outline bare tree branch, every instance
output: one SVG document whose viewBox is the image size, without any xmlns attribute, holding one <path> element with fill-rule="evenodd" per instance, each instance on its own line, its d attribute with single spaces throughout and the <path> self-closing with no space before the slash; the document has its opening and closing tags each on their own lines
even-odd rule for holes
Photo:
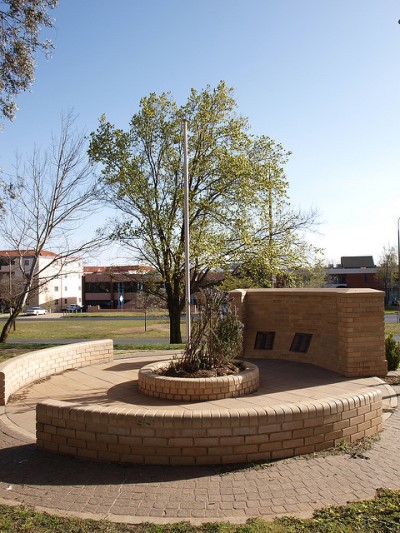
<svg viewBox="0 0 400 533">
<path fill-rule="evenodd" d="M 78 228 L 83 224 L 86 217 L 98 208 L 97 195 L 98 191 L 91 167 L 86 160 L 84 134 L 74 132 L 75 117 L 69 113 L 62 118 L 59 136 L 53 137 L 49 149 L 44 152 L 35 147 L 31 158 L 23 164 L 18 162 L 15 176 L 9 178 L 5 188 L 4 215 L 0 220 L 0 230 L 4 243 L 16 253 L 23 284 L 20 291 L 14 298 L 14 308 L 0 335 L 0 342 L 5 341 L 12 325 L 31 294 L 42 289 L 50 280 L 56 278 L 68 264 L 106 243 L 107 237 L 99 233 L 78 243 L 73 243 L 72 238 Z M 47 247 L 55 255 L 42 266 L 39 259 Z M 28 254 L 33 258 L 27 270 L 23 264 L 23 258 Z"/>
</svg>

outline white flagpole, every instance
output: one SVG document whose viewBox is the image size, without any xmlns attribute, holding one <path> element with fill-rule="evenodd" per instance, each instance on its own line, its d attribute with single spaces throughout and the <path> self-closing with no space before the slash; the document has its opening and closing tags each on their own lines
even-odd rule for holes
<svg viewBox="0 0 400 533">
<path fill-rule="evenodd" d="M 189 246 L 189 190 L 188 167 L 188 153 L 187 130 L 187 120 L 183 120 L 184 132 L 184 225 L 185 247 L 185 297 L 186 319 L 186 329 L 187 343 L 190 343 L 191 333 L 190 301 L 190 269 Z"/>
</svg>

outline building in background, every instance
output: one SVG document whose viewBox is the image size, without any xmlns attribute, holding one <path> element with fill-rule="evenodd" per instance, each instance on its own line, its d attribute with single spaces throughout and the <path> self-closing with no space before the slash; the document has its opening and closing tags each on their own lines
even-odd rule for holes
<svg viewBox="0 0 400 533">
<path fill-rule="evenodd" d="M 103 309 L 126 309 L 141 308 L 146 306 L 145 296 L 143 292 L 144 284 L 151 282 L 151 275 L 155 270 L 149 266 L 133 265 L 131 266 L 88 266 L 84 267 L 84 283 L 83 281 L 84 290 L 83 296 L 85 308 L 96 307 Z"/>
<path fill-rule="evenodd" d="M 140 265 L 122 266 L 84 266 L 80 258 L 70 258 L 64 264 L 57 260 L 57 255 L 49 251 L 42 251 L 36 269 L 38 289 L 30 295 L 26 305 L 44 307 L 53 311 L 60 311 L 72 304 L 77 304 L 85 307 L 89 310 L 102 309 L 140 309 L 152 307 L 163 307 L 166 303 L 153 294 L 164 292 L 163 284 L 158 280 L 158 276 L 153 267 Z M 335 266 L 331 265 L 326 269 L 326 282 L 325 287 L 366 288 L 385 290 L 385 284 L 372 256 L 341 257 L 341 262 Z M 0 307 L 7 308 L 20 289 L 23 281 L 22 271 L 31 268 L 34 253 L 28 250 L 22 253 L 18 251 L 0 251 Z M 223 273 L 211 273 L 207 275 L 218 285 L 224 278 Z M 192 304 L 196 304 L 196 295 L 192 295 Z"/>
<path fill-rule="evenodd" d="M 384 290 L 384 284 L 378 275 L 378 268 L 374 263 L 373 256 L 357 256 L 351 257 L 341 257 L 341 263 L 335 266 L 331 265 L 326 269 L 327 277 L 327 287 L 364 288 L 369 288 L 379 290 Z"/>
<path fill-rule="evenodd" d="M 28 296 L 27 305 L 32 306 L 41 306 L 53 311 L 60 311 L 70 304 L 82 305 L 83 260 L 79 258 L 57 259 L 57 254 L 49 251 L 41 251 L 34 271 L 36 289 Z M 24 273 L 30 269 L 34 260 L 34 252 L 29 250 L 21 251 L 11 250 L 7 251 L 0 251 L 0 300 L 3 307 L 12 306 L 13 299 L 22 289 L 24 277 Z"/>
</svg>

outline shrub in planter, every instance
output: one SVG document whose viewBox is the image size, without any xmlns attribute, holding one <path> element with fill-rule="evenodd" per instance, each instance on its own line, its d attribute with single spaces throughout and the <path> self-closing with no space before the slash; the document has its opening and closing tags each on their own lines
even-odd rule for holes
<svg viewBox="0 0 400 533">
<path fill-rule="evenodd" d="M 186 346 L 182 357 L 171 362 L 166 372 L 169 375 L 182 375 L 206 376 L 230 374 L 240 371 L 242 365 L 234 361 L 241 355 L 243 336 L 243 325 L 238 318 L 236 311 L 230 307 L 228 297 L 224 292 L 213 289 L 207 289 L 201 293 L 198 304 L 198 317 L 193 321 L 190 341 Z"/>
<path fill-rule="evenodd" d="M 400 361 L 400 346 L 394 338 L 393 333 L 389 333 L 385 340 L 385 348 L 386 358 L 388 362 L 388 370 L 391 371 L 395 370 L 399 367 Z"/>
</svg>

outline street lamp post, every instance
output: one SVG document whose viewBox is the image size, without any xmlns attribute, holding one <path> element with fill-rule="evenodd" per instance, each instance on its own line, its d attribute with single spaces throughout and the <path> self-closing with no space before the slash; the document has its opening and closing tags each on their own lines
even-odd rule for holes
<svg viewBox="0 0 400 533">
<path fill-rule="evenodd" d="M 188 167 L 188 150 L 187 127 L 187 120 L 183 120 L 184 134 L 184 225 L 185 247 L 185 290 L 186 324 L 186 331 L 187 343 L 189 346 L 191 334 L 190 300 L 190 269 L 189 246 L 189 190 Z"/>
</svg>

